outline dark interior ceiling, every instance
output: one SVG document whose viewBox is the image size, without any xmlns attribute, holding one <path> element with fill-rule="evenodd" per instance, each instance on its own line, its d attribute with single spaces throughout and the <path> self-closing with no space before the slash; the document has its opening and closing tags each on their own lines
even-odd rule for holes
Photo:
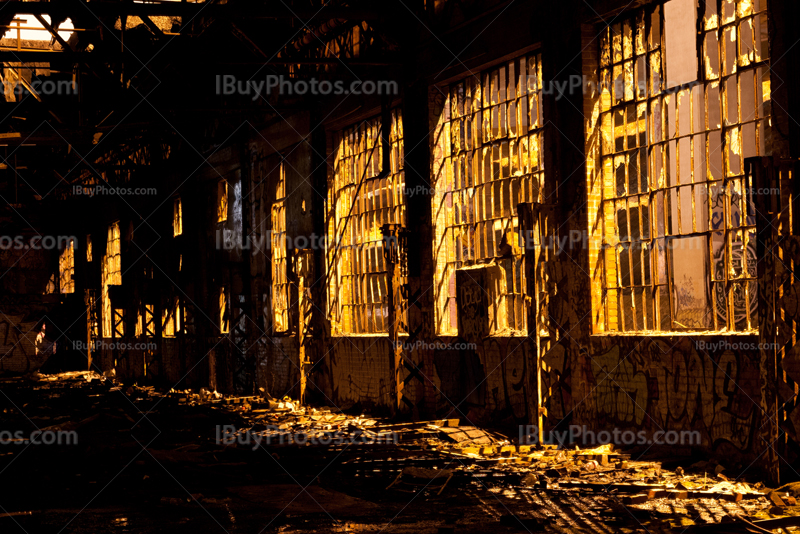
<svg viewBox="0 0 800 534">
<path fill-rule="evenodd" d="M 56 24 L 70 18 L 76 29 L 67 42 L 54 34 L 50 42 L 3 39 L 0 48 L 4 81 L 10 68 L 39 68 L 31 74 L 34 81 L 75 82 L 76 90 L 69 94 L 38 95 L 24 89 L 12 99 L 0 100 L 0 159 L 0 195 L 11 204 L 42 198 L 42 190 L 55 200 L 89 172 L 112 185 L 120 157 L 116 157 L 112 168 L 104 168 L 104 155 L 132 153 L 144 145 L 157 146 L 160 141 L 174 149 L 184 143 L 207 148 L 231 134 L 245 118 L 255 126 L 300 108 L 309 109 L 319 103 L 306 96 L 255 98 L 248 95 L 218 95 L 215 90 L 217 76 L 234 75 L 239 79 L 264 80 L 267 75 L 301 76 L 305 73 L 342 80 L 390 69 L 399 61 L 404 15 L 393 9 L 390 2 L 366 2 L 335 6 L 316 1 L 224 2 L 161 2 L 147 3 L 71 0 L 56 0 L 49 2 L 0 1 L 0 24 L 13 28 L 15 16 L 32 14 L 49 30 L 46 15 Z M 377 45 L 351 59 L 326 58 L 325 47 L 356 24 L 373 33 Z M 126 158 L 130 171 L 142 168 L 142 161 Z"/>
</svg>

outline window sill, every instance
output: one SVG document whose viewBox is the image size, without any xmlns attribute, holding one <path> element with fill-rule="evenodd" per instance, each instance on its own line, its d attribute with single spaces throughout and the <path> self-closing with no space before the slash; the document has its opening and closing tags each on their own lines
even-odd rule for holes
<svg viewBox="0 0 800 534">
<path fill-rule="evenodd" d="M 508 331 L 489 335 L 481 339 L 484 341 L 489 340 L 506 339 L 510 339 L 514 338 L 521 339 L 530 337 L 527 333 L 519 331 Z M 437 334 L 433 337 L 440 339 L 453 339 L 451 340 L 463 339 L 457 334 Z"/>
<path fill-rule="evenodd" d="M 285 330 L 287 331 L 277 331 L 272 333 L 267 336 L 269 337 L 277 338 L 294 337 L 296 334 L 296 332 L 289 330 Z"/>
<path fill-rule="evenodd" d="M 390 333 L 337 333 L 335 334 L 331 334 L 331 338 L 383 338 L 390 339 Z M 409 333 L 400 333 L 398 337 L 408 337 Z"/>
<path fill-rule="evenodd" d="M 692 331 L 654 332 L 641 331 L 637 332 L 603 332 L 590 334 L 591 338 L 631 337 L 651 337 L 655 338 L 674 337 L 697 337 L 720 336 L 731 336 L 746 337 L 753 336 L 755 337 L 759 335 L 758 331 L 741 332 L 729 331 Z"/>
</svg>

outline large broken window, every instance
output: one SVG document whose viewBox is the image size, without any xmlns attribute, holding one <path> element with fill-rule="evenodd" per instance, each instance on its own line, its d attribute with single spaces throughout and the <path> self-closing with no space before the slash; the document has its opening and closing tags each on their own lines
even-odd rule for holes
<svg viewBox="0 0 800 534">
<path fill-rule="evenodd" d="M 64 250 L 62 252 L 59 258 L 60 292 L 63 294 L 70 294 L 74 292 L 74 267 L 75 263 L 74 252 L 74 241 L 70 239 Z"/>
<path fill-rule="evenodd" d="M 279 175 L 275 195 L 276 199 L 272 206 L 271 213 L 271 222 L 272 226 L 271 239 L 272 265 L 272 309 L 274 322 L 273 328 L 276 333 L 289 331 L 289 319 L 288 314 L 290 289 L 287 272 L 286 205 L 285 163 L 282 159 L 279 166 Z"/>
<path fill-rule="evenodd" d="M 528 54 L 450 85 L 436 131 L 434 151 L 434 208 L 436 279 L 435 291 L 437 332 L 441 335 L 456 335 L 458 326 L 458 310 L 456 288 L 456 270 L 484 264 L 500 272 L 497 290 L 490 295 L 498 314 L 491 327 L 491 334 L 523 334 L 527 331 L 524 307 L 523 252 L 519 245 L 518 202 L 543 202 L 542 190 L 544 175 L 542 156 L 542 75 L 540 54 Z"/>
<path fill-rule="evenodd" d="M 109 285 L 121 285 L 120 238 L 120 231 L 119 222 L 115 222 L 108 227 L 106 252 L 103 258 L 102 268 L 102 295 L 103 309 L 102 313 L 103 329 L 103 337 L 112 337 L 112 332 L 124 334 L 122 318 L 123 310 L 112 310 L 112 306 L 109 291 Z"/>
<path fill-rule="evenodd" d="M 744 158 L 768 154 L 770 82 L 767 60 L 766 7 L 764 0 L 694 0 L 671 0 L 664 5 L 637 10 L 632 16 L 603 30 L 599 44 L 599 95 L 587 127 L 587 164 L 589 184 L 590 257 L 594 321 L 597 332 L 687 331 L 752 331 L 756 329 L 755 215 L 752 184 L 745 181 Z M 703 28 L 700 36 L 680 46 L 663 44 L 686 32 L 686 25 Z"/>
<path fill-rule="evenodd" d="M 329 176 L 328 222 L 329 307 L 334 334 L 387 333 L 389 328 L 387 264 L 384 259 L 382 227 L 385 223 L 405 224 L 403 123 L 400 109 L 391 110 L 391 126 L 389 134 L 390 166 L 382 175 L 383 150 L 387 149 L 381 139 L 381 118 L 375 117 L 336 133 L 334 141 L 334 157 Z"/>
</svg>

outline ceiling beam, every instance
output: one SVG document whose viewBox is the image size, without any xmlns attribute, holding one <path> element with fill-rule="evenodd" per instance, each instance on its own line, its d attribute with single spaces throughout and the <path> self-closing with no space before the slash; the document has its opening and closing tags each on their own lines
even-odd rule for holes
<svg viewBox="0 0 800 534">
<path fill-rule="evenodd" d="M 336 6 L 324 7 L 318 10 L 293 9 L 282 2 L 275 2 L 268 5 L 256 6 L 248 5 L 181 2 L 144 3 L 96 1 L 84 2 L 80 0 L 61 2 L 27 2 L 16 0 L 0 1 L 0 10 L 20 14 L 59 15 L 69 17 L 70 13 L 76 9 L 87 9 L 96 16 L 119 16 L 123 15 L 143 17 L 156 16 L 182 16 L 191 18 L 198 15 L 220 18 L 261 19 L 298 19 L 307 24 L 312 20 L 324 20 L 334 18 L 340 18 L 352 20 L 371 20 L 382 19 L 386 16 L 378 10 L 370 10 Z"/>
<path fill-rule="evenodd" d="M 110 52 L 106 51 L 78 52 L 39 50 L 12 50 L 0 48 L 0 62 L 4 63 L 53 62 L 71 62 L 76 63 L 117 61 L 128 55 L 133 61 L 138 59 L 130 50 Z M 267 60 L 254 59 L 250 60 L 206 58 L 189 58 L 182 64 L 189 64 L 196 63 L 204 65 L 263 65 L 267 64 L 280 65 L 312 65 L 341 64 L 349 66 L 386 66 L 399 65 L 400 61 L 342 58 L 309 58 L 274 58 Z"/>
</svg>

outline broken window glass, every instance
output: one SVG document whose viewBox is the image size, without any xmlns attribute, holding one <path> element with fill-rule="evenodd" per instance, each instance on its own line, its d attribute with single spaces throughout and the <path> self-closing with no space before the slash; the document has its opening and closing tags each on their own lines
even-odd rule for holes
<svg viewBox="0 0 800 534">
<path fill-rule="evenodd" d="M 673 323 L 679 328 L 705 330 L 711 329 L 713 325 L 713 317 L 710 304 L 709 271 L 708 259 L 707 236 L 679 238 L 670 240 L 671 266 L 671 279 L 674 314 Z"/>
<path fill-rule="evenodd" d="M 331 274 L 329 289 L 329 306 L 334 332 L 338 334 L 356 334 L 385 333 L 389 331 L 388 286 L 388 266 L 384 260 L 382 227 L 386 224 L 405 224 L 404 136 L 402 115 L 400 109 L 393 109 L 390 114 L 389 146 L 384 146 L 381 134 L 382 121 L 379 115 L 335 133 L 333 161 L 329 177 L 328 216 L 328 263 Z M 458 143 L 466 144 L 472 140 L 465 130 L 457 134 Z M 389 168 L 383 173 L 384 150 L 389 150 Z"/>
<path fill-rule="evenodd" d="M 603 29 L 599 40 L 599 81 L 623 79 L 626 61 L 648 65 L 647 95 L 632 113 L 631 94 L 623 87 L 600 85 L 597 120 L 587 134 L 590 173 L 590 229 L 593 233 L 593 299 L 599 331 L 671 331 L 692 330 L 753 331 L 756 325 L 755 216 L 744 182 L 744 158 L 766 155 L 770 92 L 765 3 L 746 0 L 703 1 L 673 0 L 660 6 L 640 8 L 623 21 Z M 601 247 L 615 247 L 624 242 L 627 253 L 604 254 Z M 639 261 L 652 269 L 638 285 Z M 637 46 L 627 47 L 626 32 L 629 25 Z M 638 45 L 638 35 L 647 35 L 647 47 Z M 698 41 L 693 33 L 699 26 L 703 33 Z M 591 177 L 601 171 L 602 181 Z"/>
<path fill-rule="evenodd" d="M 102 273 L 102 296 L 103 308 L 102 312 L 103 328 L 103 337 L 112 338 L 112 332 L 115 328 L 119 331 L 116 323 L 119 322 L 121 328 L 121 320 L 116 322 L 115 317 L 122 316 L 122 310 L 112 310 L 111 300 L 109 293 L 109 286 L 114 285 L 121 285 L 120 238 L 120 228 L 118 221 L 110 225 L 107 233 L 106 250 L 101 267 Z"/>
<path fill-rule="evenodd" d="M 664 20 L 664 34 L 666 45 L 666 73 L 667 89 L 683 85 L 697 80 L 698 72 L 697 39 L 696 41 L 697 0 L 670 0 L 663 5 Z"/>
<path fill-rule="evenodd" d="M 271 211 L 271 221 L 272 225 L 271 238 L 272 268 L 272 298 L 273 326 L 274 332 L 286 332 L 289 328 L 288 320 L 289 300 L 289 294 L 290 288 L 288 278 L 286 226 L 286 163 L 282 158 L 278 166 L 278 179 L 276 187 L 275 198 Z"/>
<path fill-rule="evenodd" d="M 544 173 L 542 142 L 543 131 L 542 94 L 543 90 L 541 54 L 528 54 L 452 84 L 448 88 L 436 135 L 434 154 L 434 179 L 435 277 L 436 321 L 438 334 L 451 335 L 457 333 L 458 315 L 455 270 L 483 264 L 496 264 L 501 269 L 505 283 L 497 285 L 498 293 L 492 296 L 500 312 L 491 333 L 524 334 L 527 330 L 524 309 L 523 250 L 520 244 L 517 204 L 524 202 L 541 202 Z M 631 28 L 618 27 L 612 43 L 607 34 L 603 54 L 622 56 L 623 41 L 629 58 L 633 44 Z M 615 116 L 615 137 L 607 137 L 609 143 L 624 143 L 629 134 L 624 111 Z M 625 189 L 627 177 L 624 164 L 614 186 Z M 632 62 L 626 71 L 619 70 L 618 77 L 633 77 Z M 633 136 L 637 135 L 634 105 L 631 122 Z M 462 143 L 463 131 L 470 142 Z"/>
<path fill-rule="evenodd" d="M 74 293 L 74 242 L 71 238 L 60 255 L 59 260 L 59 270 L 60 278 L 59 282 L 60 292 L 63 294 L 69 294 Z"/>
</svg>

